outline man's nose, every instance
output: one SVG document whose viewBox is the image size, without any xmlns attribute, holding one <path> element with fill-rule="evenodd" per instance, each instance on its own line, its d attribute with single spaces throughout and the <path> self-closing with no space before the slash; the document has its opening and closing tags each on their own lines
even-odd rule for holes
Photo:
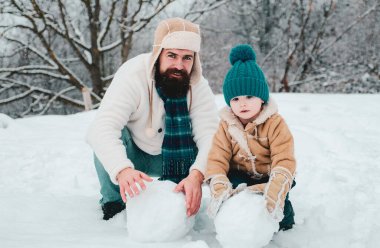
<svg viewBox="0 0 380 248">
<path fill-rule="evenodd" d="M 183 70 L 184 68 L 183 62 L 181 60 L 177 60 L 174 65 L 174 69 L 175 68 L 178 70 Z"/>
</svg>

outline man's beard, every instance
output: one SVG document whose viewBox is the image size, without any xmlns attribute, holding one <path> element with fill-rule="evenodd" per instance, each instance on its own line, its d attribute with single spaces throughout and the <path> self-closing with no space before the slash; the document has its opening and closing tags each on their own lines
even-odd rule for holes
<svg viewBox="0 0 380 248">
<path fill-rule="evenodd" d="M 186 96 L 190 86 L 190 77 L 185 70 L 178 70 L 173 68 L 171 69 L 167 69 L 164 73 L 160 73 L 159 71 L 159 67 L 156 68 L 156 73 L 155 77 L 156 81 L 156 87 L 159 87 L 164 95 L 169 98 L 182 98 Z M 173 77 L 172 74 L 175 73 L 179 73 L 181 77 Z"/>
</svg>

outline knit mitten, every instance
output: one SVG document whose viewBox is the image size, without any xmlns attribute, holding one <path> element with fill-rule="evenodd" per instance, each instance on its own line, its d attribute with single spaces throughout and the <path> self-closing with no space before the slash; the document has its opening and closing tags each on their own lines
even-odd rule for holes
<svg viewBox="0 0 380 248">
<path fill-rule="evenodd" d="M 271 174 L 268 183 L 264 183 L 251 186 L 247 188 L 248 192 L 263 194 L 265 198 L 268 211 L 275 220 L 280 221 L 283 219 L 283 212 L 285 201 L 286 196 L 290 189 L 293 181 L 293 177 L 291 173 L 286 168 L 280 167 L 275 167 L 271 172 Z"/>
<path fill-rule="evenodd" d="M 216 215 L 220 208 L 222 203 L 230 197 L 232 193 L 232 185 L 229 180 L 225 175 L 216 175 L 211 178 L 210 183 L 211 194 L 211 198 L 207 211 L 208 216 L 213 219 L 217 216 Z"/>
</svg>

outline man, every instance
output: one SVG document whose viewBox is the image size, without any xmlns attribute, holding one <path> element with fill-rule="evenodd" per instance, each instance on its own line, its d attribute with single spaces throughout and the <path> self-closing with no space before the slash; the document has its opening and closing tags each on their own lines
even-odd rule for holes
<svg viewBox="0 0 380 248">
<path fill-rule="evenodd" d="M 102 101 L 96 117 L 87 134 L 87 141 L 92 147 L 95 153 L 95 165 L 101 186 L 103 219 L 107 220 L 124 209 L 127 193 L 131 198 L 140 194 L 139 186 L 144 190 L 146 186 L 144 181 L 152 181 L 151 176 L 156 176 L 163 180 L 169 180 L 179 183 L 174 190 L 185 194 L 187 212 L 188 216 L 196 214 L 199 209 L 202 194 L 201 185 L 203 181 L 208 152 L 211 145 L 213 135 L 217 128 L 218 122 L 214 97 L 206 79 L 202 75 L 199 53 L 201 41 L 199 26 L 188 21 L 178 18 L 161 21 L 156 30 L 152 53 L 140 55 L 127 61 L 118 70 Z"/>
</svg>

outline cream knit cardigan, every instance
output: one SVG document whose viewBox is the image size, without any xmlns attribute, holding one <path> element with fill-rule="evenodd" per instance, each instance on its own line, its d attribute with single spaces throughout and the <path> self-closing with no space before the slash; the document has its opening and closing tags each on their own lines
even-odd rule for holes
<svg viewBox="0 0 380 248">
<path fill-rule="evenodd" d="M 128 167 L 134 168 L 133 163 L 128 158 L 121 140 L 121 131 L 125 126 L 128 128 L 135 143 L 139 148 L 149 154 L 154 155 L 160 154 L 165 131 L 164 119 L 165 113 L 163 102 L 155 90 L 153 90 L 152 103 L 152 121 L 150 125 L 149 116 L 149 89 L 153 84 L 152 73 L 149 69 L 149 60 L 152 54 L 142 54 L 125 62 L 118 70 L 102 101 L 94 121 L 91 125 L 86 136 L 86 140 L 102 163 L 106 171 L 108 172 L 113 183 L 117 184 L 116 176 L 122 170 Z M 188 106 L 191 102 L 190 116 L 192 123 L 193 136 L 199 150 L 197 157 L 190 170 L 196 169 L 204 174 L 207 161 L 207 157 L 212 141 L 213 136 L 218 126 L 218 122 L 217 111 L 214 96 L 205 78 L 201 77 L 199 82 L 191 84 L 192 94 L 188 93 Z M 147 137 L 146 128 L 152 128 L 154 131 L 154 138 Z M 157 131 L 162 128 L 162 132 Z"/>
</svg>

